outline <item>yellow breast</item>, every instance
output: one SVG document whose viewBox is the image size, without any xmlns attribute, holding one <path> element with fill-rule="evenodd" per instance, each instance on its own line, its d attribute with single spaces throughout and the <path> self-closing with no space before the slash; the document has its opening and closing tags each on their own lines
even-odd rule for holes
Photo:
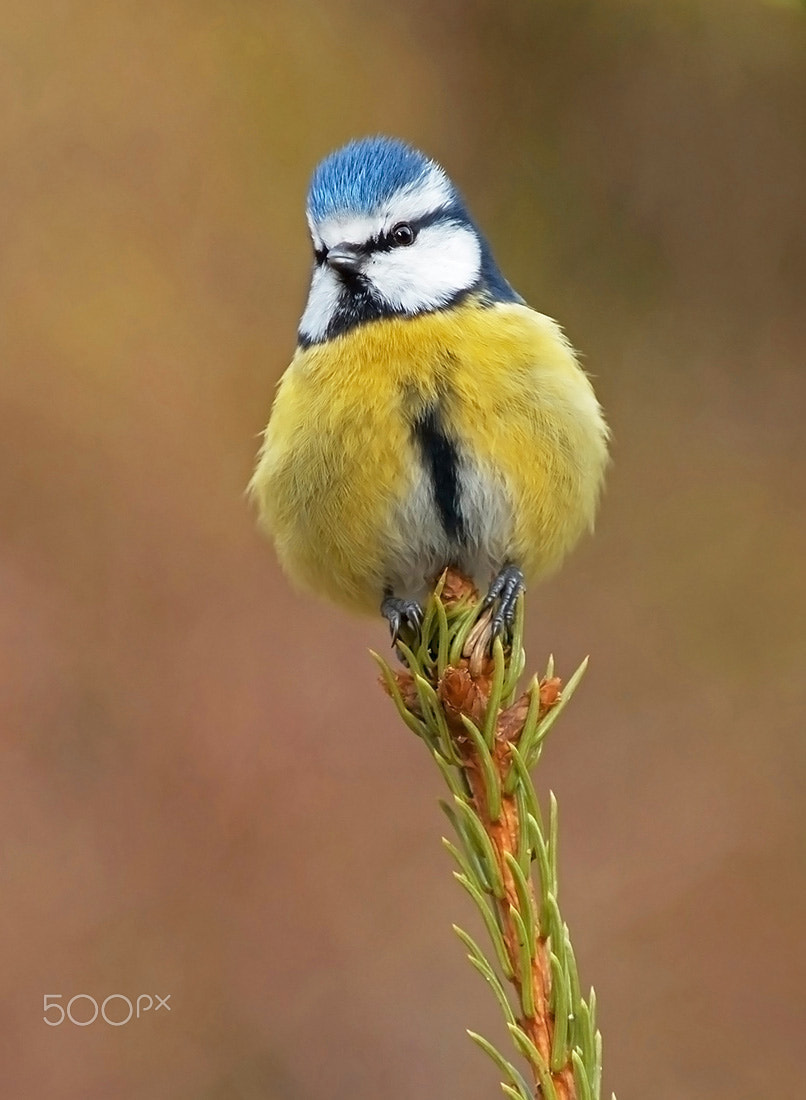
<svg viewBox="0 0 806 1100">
<path fill-rule="evenodd" d="M 284 569 L 298 582 L 352 608 L 377 611 L 385 586 L 431 583 L 434 572 L 453 562 L 472 571 L 497 569 L 509 559 L 533 579 L 554 568 L 593 519 L 606 461 L 607 430 L 590 384 L 555 322 L 524 306 L 509 303 L 487 308 L 471 299 L 452 310 L 367 323 L 334 340 L 299 351 L 281 381 L 251 485 L 262 525 L 272 534 Z M 435 410 L 458 455 L 459 506 L 468 516 L 463 545 L 441 526 L 429 474 L 412 427 L 427 408 Z"/>
</svg>

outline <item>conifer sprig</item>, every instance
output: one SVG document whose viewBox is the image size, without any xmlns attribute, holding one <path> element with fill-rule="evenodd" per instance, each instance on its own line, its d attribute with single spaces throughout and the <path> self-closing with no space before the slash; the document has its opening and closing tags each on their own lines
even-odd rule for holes
<svg viewBox="0 0 806 1100">
<path fill-rule="evenodd" d="M 450 796 L 442 805 L 459 841 L 442 840 L 458 866 L 454 875 L 478 908 L 491 945 L 488 955 L 464 929 L 454 926 L 471 963 L 489 985 L 501 1009 L 515 1049 L 527 1065 L 526 1076 L 482 1035 L 468 1033 L 496 1064 L 502 1076 L 501 1091 L 515 1100 L 601 1100 L 601 1037 L 595 1024 L 595 992 L 583 999 L 568 929 L 559 912 L 557 875 L 558 815 L 556 798 L 550 794 L 548 819 L 544 819 L 529 772 L 538 763 L 547 735 L 571 697 L 586 668 L 585 660 L 563 687 L 550 658 L 543 678 L 533 677 L 526 691 L 516 698 L 518 680 L 526 664 L 523 649 L 523 600 L 519 602 L 510 642 L 505 645 L 497 637 L 490 652 L 490 613 L 484 611 L 472 583 L 451 569 L 443 575 L 430 598 L 420 632 L 396 644 L 404 668 L 396 670 L 375 653 L 385 687 L 405 724 L 426 744 L 446 783 Z"/>
</svg>

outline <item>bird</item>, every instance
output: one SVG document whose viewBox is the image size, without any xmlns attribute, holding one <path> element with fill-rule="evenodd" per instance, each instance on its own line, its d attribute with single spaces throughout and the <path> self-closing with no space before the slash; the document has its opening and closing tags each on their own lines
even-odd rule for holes
<svg viewBox="0 0 806 1100">
<path fill-rule="evenodd" d="M 594 520 L 608 460 L 608 428 L 590 380 L 558 323 L 528 306 L 503 275 L 457 187 L 437 162 L 400 139 L 377 135 L 352 141 L 324 158 L 313 171 L 305 209 L 313 250 L 312 275 L 292 361 L 280 380 L 249 487 L 261 527 L 273 540 L 279 560 L 293 583 L 353 611 L 383 614 L 394 640 L 422 626 L 424 602 L 443 570 L 454 566 L 486 593 L 482 606 L 490 609 L 490 637 L 507 634 L 523 587 L 552 573 Z"/>
</svg>

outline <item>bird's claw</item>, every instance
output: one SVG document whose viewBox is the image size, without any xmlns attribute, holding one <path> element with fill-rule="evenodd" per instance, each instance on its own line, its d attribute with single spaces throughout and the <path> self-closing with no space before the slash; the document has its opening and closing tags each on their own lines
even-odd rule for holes
<svg viewBox="0 0 806 1100">
<path fill-rule="evenodd" d="M 497 601 L 498 605 L 491 619 L 490 630 L 491 643 L 496 637 L 503 636 L 513 624 L 518 599 L 524 588 L 524 580 L 523 573 L 519 567 L 510 564 L 503 567 L 493 580 L 482 605 L 483 610 L 490 609 Z"/>
<path fill-rule="evenodd" d="M 403 628 L 408 627 L 415 633 L 421 628 L 424 616 L 422 606 L 416 601 L 402 598 L 387 594 L 381 604 L 381 613 L 386 618 L 390 628 L 393 647 L 396 643 Z"/>
</svg>

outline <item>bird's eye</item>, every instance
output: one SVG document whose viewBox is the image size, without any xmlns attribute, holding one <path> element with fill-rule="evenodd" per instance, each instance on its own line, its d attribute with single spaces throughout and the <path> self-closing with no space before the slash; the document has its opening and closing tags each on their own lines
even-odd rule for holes
<svg viewBox="0 0 806 1100">
<path fill-rule="evenodd" d="M 396 245 L 401 246 L 406 246 L 410 245 L 414 242 L 416 234 L 415 229 L 408 223 L 402 222 L 395 225 L 392 229 L 390 234 L 392 242 Z"/>
<path fill-rule="evenodd" d="M 322 265 L 326 261 L 327 255 L 327 248 L 323 246 L 321 247 L 314 247 L 314 255 L 315 261 L 318 265 Z"/>
</svg>

